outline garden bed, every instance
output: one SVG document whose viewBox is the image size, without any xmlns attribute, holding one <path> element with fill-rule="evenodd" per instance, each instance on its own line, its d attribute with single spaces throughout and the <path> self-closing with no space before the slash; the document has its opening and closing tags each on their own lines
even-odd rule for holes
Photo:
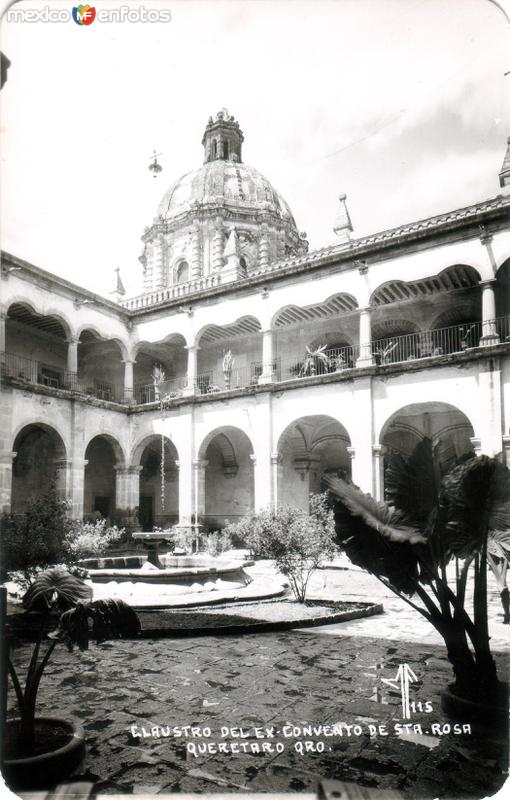
<svg viewBox="0 0 510 800">
<path fill-rule="evenodd" d="M 138 611 L 142 627 L 142 636 L 149 637 L 172 635 L 203 635 L 223 633 L 247 633 L 308 627 L 342 622 L 383 613 L 383 604 L 355 602 L 308 601 L 304 604 L 288 599 L 280 599 L 272 601 L 248 603 L 209 608 L 197 608 L 186 610 Z"/>
</svg>

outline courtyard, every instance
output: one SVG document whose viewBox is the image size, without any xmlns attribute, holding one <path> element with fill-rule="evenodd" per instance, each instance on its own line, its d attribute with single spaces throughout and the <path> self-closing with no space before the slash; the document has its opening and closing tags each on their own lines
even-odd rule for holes
<svg viewBox="0 0 510 800">
<path fill-rule="evenodd" d="M 370 600 L 384 603 L 385 614 L 354 621 L 301 630 L 243 635 L 211 635 L 108 642 L 82 653 L 57 647 L 52 670 L 45 675 L 40 696 L 41 712 L 73 717 L 84 725 L 88 749 L 86 759 L 71 780 L 94 782 L 96 792 L 107 794 L 226 793 L 315 792 L 321 779 L 341 780 L 377 790 L 394 789 L 411 798 L 480 798 L 494 794 L 503 783 L 508 762 L 507 739 L 489 730 L 456 733 L 440 707 L 440 691 L 451 681 L 451 668 L 437 636 L 415 612 L 385 590 L 378 581 L 340 559 L 333 567 L 315 572 L 309 596 L 319 599 Z M 490 576 L 489 609 L 492 642 L 501 678 L 507 678 L 507 626 L 503 626 L 498 594 Z M 410 688 L 410 699 L 416 703 L 410 720 L 403 720 L 400 692 L 384 681 L 394 679 L 400 664 L 408 664 L 415 676 Z M 274 571 L 270 562 L 256 562 L 252 572 L 267 575 Z M 24 644 L 14 653 L 17 664 L 25 659 L 28 649 Z"/>
</svg>

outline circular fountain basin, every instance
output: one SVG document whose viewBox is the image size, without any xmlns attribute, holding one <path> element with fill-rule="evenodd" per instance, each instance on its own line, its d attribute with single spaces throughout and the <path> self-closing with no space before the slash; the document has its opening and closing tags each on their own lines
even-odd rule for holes
<svg viewBox="0 0 510 800">
<path fill-rule="evenodd" d="M 286 582 L 277 579 L 270 582 L 254 580 L 244 569 L 252 565 L 254 561 L 237 561 L 201 556 L 178 556 L 159 554 L 160 569 L 148 561 L 146 556 L 133 556 L 109 558 L 85 559 L 79 564 L 88 570 L 88 581 L 92 587 L 94 600 L 108 597 L 122 599 L 136 608 L 182 607 L 259 599 L 280 596 L 286 592 Z"/>
</svg>

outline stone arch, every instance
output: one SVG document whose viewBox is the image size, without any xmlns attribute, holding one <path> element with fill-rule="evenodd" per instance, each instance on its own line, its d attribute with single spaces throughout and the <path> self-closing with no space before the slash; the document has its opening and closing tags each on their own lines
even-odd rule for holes
<svg viewBox="0 0 510 800">
<path fill-rule="evenodd" d="M 279 308 L 273 315 L 271 323 L 271 327 L 275 329 L 292 325 L 297 325 L 307 322 L 333 317 L 337 317 L 341 314 L 348 314 L 358 309 L 358 301 L 353 295 L 345 292 L 331 294 L 323 301 L 316 302 L 305 306 L 299 306 L 294 304 L 290 304 Z"/>
<path fill-rule="evenodd" d="M 381 429 L 379 441 L 383 448 L 384 464 L 385 469 L 390 455 L 397 454 L 405 458 L 410 456 L 415 446 L 425 437 L 430 438 L 435 452 L 441 473 L 447 472 L 462 456 L 474 453 L 472 439 L 474 435 L 473 425 L 465 413 L 452 404 L 439 401 L 409 404 L 398 409 L 387 419 Z"/>
<path fill-rule="evenodd" d="M 279 437 L 277 451 L 278 455 L 277 464 L 276 491 L 278 505 L 291 505 L 308 512 L 310 493 L 321 492 L 321 479 L 324 474 L 334 474 L 342 476 L 351 475 L 351 461 L 348 449 L 352 443 L 345 427 L 336 419 L 328 415 L 309 415 L 297 419 L 287 425 Z"/>
<path fill-rule="evenodd" d="M 373 289 L 369 303 L 372 307 L 415 300 L 419 300 L 442 293 L 458 290 L 471 289 L 479 285 L 481 279 L 479 271 L 470 265 L 462 264 L 448 265 L 435 275 L 408 281 L 404 281 L 397 278 L 387 280 Z"/>
<path fill-rule="evenodd" d="M 191 278 L 189 262 L 185 258 L 180 258 L 177 262 L 174 267 L 173 274 L 173 283 L 178 284 L 187 283 Z"/>
<path fill-rule="evenodd" d="M 116 461 L 114 462 L 120 466 L 125 466 L 127 462 L 125 451 L 114 432 L 103 429 L 94 434 L 88 441 L 85 447 L 85 459 L 86 457 L 86 451 L 93 439 L 100 437 L 104 438 L 110 445 L 114 454 Z"/>
<path fill-rule="evenodd" d="M 145 340 L 139 341 L 133 346 L 134 370 L 134 389 L 136 401 L 140 403 L 154 402 L 157 398 L 153 378 L 153 371 L 155 366 L 161 366 L 165 374 L 165 380 L 163 388 L 164 393 L 181 391 L 187 383 L 187 345 L 185 337 L 180 332 L 172 332 L 159 341 L 153 342 Z"/>
<path fill-rule="evenodd" d="M 32 421 L 21 426 L 14 435 L 13 450 L 16 454 L 13 461 L 11 500 L 12 513 L 20 513 L 25 510 L 29 502 L 45 494 L 54 481 L 57 492 L 62 499 L 66 498 L 67 484 L 67 453 L 64 439 L 55 427 L 41 421 Z"/>
<path fill-rule="evenodd" d="M 230 522 L 236 522 L 254 509 L 253 445 L 247 433 L 240 428 L 232 426 L 222 426 L 208 433 L 204 438 L 200 446 L 197 464 L 197 511 L 205 526 L 210 530 L 220 529 Z"/>
<path fill-rule="evenodd" d="M 34 303 L 33 299 L 29 299 L 21 295 L 9 298 L 6 305 L 6 314 L 8 318 L 11 311 L 12 314 L 13 307 L 17 307 L 24 308 L 29 315 L 39 318 L 43 321 L 52 319 L 56 320 L 62 329 L 64 339 L 69 338 L 74 335 L 74 327 L 70 319 L 61 309 L 57 309 L 51 306 L 42 310 Z"/>
<path fill-rule="evenodd" d="M 232 323 L 222 326 L 211 324 L 203 326 L 197 334 L 196 341 L 199 346 L 197 357 L 197 383 L 202 393 L 226 389 L 242 388 L 254 384 L 261 373 L 262 351 L 262 335 L 260 320 L 252 315 L 244 315 Z M 233 358 L 233 364 L 230 373 L 223 372 L 223 358 L 229 350 Z"/>
<path fill-rule="evenodd" d="M 510 258 L 501 264 L 496 274 L 496 283 L 495 287 L 496 297 L 496 317 L 498 318 L 510 316 Z"/>
<path fill-rule="evenodd" d="M 96 434 L 89 441 L 85 449 L 84 504 L 84 514 L 86 518 L 99 516 L 112 520 L 115 514 L 117 506 L 117 472 L 116 468 L 125 466 L 125 454 L 118 440 L 112 435 L 103 431 Z"/>
</svg>

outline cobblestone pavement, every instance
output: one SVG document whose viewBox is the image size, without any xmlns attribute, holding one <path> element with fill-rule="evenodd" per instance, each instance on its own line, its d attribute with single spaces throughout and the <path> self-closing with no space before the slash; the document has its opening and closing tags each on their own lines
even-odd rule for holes
<svg viewBox="0 0 510 800">
<path fill-rule="evenodd" d="M 320 778 L 336 779 L 382 789 L 398 789 L 410 798 L 483 798 L 500 788 L 508 762 L 506 742 L 495 733 L 449 733 L 440 706 L 440 690 L 452 679 L 444 648 L 423 638 L 425 628 L 416 625 L 398 602 L 387 615 L 304 631 L 259 634 L 113 642 L 68 654 L 62 646 L 55 651 L 52 668 L 42 681 L 40 711 L 79 719 L 85 727 L 88 745 L 87 759 L 73 778 L 95 781 L 97 790 L 106 793 L 140 793 L 199 792 L 209 795 L 228 792 L 286 792 L 315 791 Z M 369 577 L 340 570 L 327 570 L 316 575 L 311 591 L 322 596 L 335 591 L 346 598 L 348 585 L 358 599 L 382 599 L 367 595 Z M 430 713 L 416 705 L 411 722 L 420 728 L 400 731 L 394 726 L 403 724 L 400 693 L 382 680 L 394 678 L 401 663 L 408 663 L 418 680 L 411 684 L 411 701 L 432 703 Z M 210 728 L 211 737 L 136 736 L 156 725 Z M 207 753 L 194 755 L 186 746 L 214 744 Z M 28 649 L 25 644 L 15 652 L 15 661 L 27 663 Z M 308 724 L 331 727 L 309 734 L 301 730 Z M 272 729 L 273 736 L 256 737 L 255 727 Z M 214 752 L 218 742 L 241 752 Z M 506 657 L 499 655 L 500 675 L 506 678 Z M 341 724 L 335 735 L 327 735 L 335 724 Z M 222 729 L 238 729 L 222 737 Z M 241 727 L 246 738 L 235 736 Z M 373 735 L 378 725 L 386 727 Z"/>
</svg>

